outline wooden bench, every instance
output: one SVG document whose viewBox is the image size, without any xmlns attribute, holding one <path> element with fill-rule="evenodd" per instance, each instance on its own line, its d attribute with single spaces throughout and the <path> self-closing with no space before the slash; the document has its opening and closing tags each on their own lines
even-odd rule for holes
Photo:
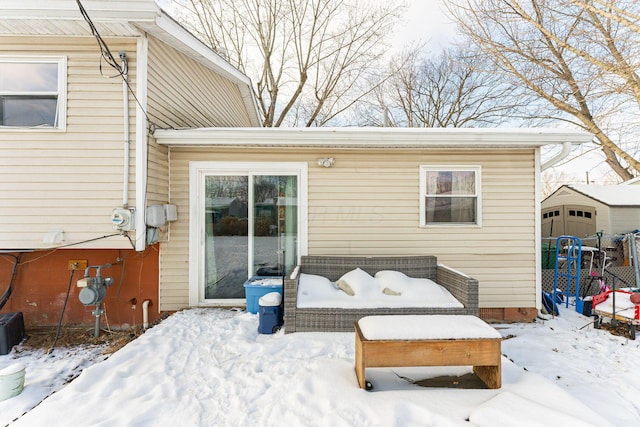
<svg viewBox="0 0 640 427">
<path fill-rule="evenodd" d="M 354 323 L 355 331 L 355 371 L 360 388 L 370 389 L 370 384 L 365 377 L 365 368 L 370 367 L 450 366 L 473 366 L 473 372 L 491 389 L 501 388 L 501 335 L 492 327 L 477 317 L 469 315 L 388 315 L 386 316 L 367 316 Z"/>
</svg>

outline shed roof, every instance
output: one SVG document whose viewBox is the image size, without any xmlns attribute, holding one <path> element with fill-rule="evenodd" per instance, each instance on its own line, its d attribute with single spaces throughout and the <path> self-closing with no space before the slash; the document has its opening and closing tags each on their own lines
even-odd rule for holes
<svg viewBox="0 0 640 427">
<path fill-rule="evenodd" d="M 615 185 L 602 185 L 580 184 L 571 184 L 562 187 L 568 187 L 585 196 L 609 206 L 614 207 L 616 206 L 621 207 L 625 206 L 634 207 L 640 207 L 640 186 L 630 185 L 625 186 Z M 559 189 L 554 194 L 561 190 Z"/>
<path fill-rule="evenodd" d="M 617 185 L 640 185 L 640 176 L 633 178 L 623 182 Z"/>
</svg>

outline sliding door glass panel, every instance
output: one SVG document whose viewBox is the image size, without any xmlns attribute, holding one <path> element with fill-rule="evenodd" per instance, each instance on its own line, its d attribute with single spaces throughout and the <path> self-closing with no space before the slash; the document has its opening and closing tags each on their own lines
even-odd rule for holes
<svg viewBox="0 0 640 427">
<path fill-rule="evenodd" d="M 249 245 L 248 225 L 249 187 L 249 176 L 206 176 L 205 183 L 205 198 L 206 202 L 205 221 L 205 299 L 244 298 L 245 292 L 243 284 L 247 280 Z"/>
<path fill-rule="evenodd" d="M 282 276 L 293 268 L 296 259 L 297 235 L 298 226 L 297 221 L 297 176 L 274 176 L 258 175 L 253 177 L 253 269 L 253 274 L 261 276 Z"/>
</svg>

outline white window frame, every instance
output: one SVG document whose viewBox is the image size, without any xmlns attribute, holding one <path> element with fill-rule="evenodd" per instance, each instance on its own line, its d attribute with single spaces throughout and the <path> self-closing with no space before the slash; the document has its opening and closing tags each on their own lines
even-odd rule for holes
<svg viewBox="0 0 640 427">
<path fill-rule="evenodd" d="M 0 56 L 0 62 L 9 63 L 58 63 L 58 77 L 57 92 L 1 92 L 2 95 L 57 95 L 57 99 L 56 124 L 52 127 L 5 126 L 0 125 L 0 131 L 7 130 L 15 131 L 15 130 L 38 131 L 65 131 L 67 122 L 67 56 L 46 56 L 43 55 L 39 56 Z"/>
<path fill-rule="evenodd" d="M 234 174 L 251 175 L 270 174 L 277 175 L 286 172 L 286 174 L 298 176 L 299 181 L 298 206 L 298 241 L 297 254 L 299 263 L 300 257 L 308 254 L 308 164 L 304 162 L 243 162 L 191 161 L 189 165 L 189 198 L 190 202 L 189 235 L 189 306 L 226 306 L 230 304 L 244 304 L 246 299 L 232 299 L 216 300 L 204 299 L 205 255 L 204 228 L 205 179 L 209 175 Z"/>
<path fill-rule="evenodd" d="M 482 184 L 481 166 L 477 165 L 420 165 L 419 169 L 420 177 L 420 193 L 419 197 L 420 201 L 420 227 L 425 228 L 460 227 L 478 228 L 482 226 L 482 201 L 481 182 Z M 475 173 L 475 187 L 476 209 L 476 222 L 474 223 L 426 223 L 426 203 L 425 199 L 427 191 L 427 183 L 426 176 L 427 172 L 455 172 L 458 171 L 471 171 Z"/>
</svg>

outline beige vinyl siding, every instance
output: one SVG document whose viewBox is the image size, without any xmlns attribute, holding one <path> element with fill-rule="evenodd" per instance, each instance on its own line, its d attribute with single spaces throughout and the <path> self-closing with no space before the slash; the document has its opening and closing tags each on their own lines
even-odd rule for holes
<svg viewBox="0 0 640 427">
<path fill-rule="evenodd" d="M 22 130 L 0 129 L 0 247 L 22 249 L 46 247 L 42 239 L 50 229 L 63 229 L 65 244 L 93 239 L 113 233 L 110 219 L 112 209 L 122 205 L 123 173 L 123 115 L 122 82 L 120 78 L 108 78 L 117 74 L 100 57 L 100 51 L 95 38 L 91 37 L 0 37 L 0 55 L 42 55 L 67 57 L 67 130 Z M 129 79 L 135 89 L 136 40 L 106 38 L 106 42 L 115 56 L 121 50 L 126 52 L 130 63 Z M 89 243 L 84 247 L 130 248 L 131 244 L 122 236 Z M 131 148 L 129 205 L 135 205 L 134 180 L 135 151 Z M 135 134 L 135 121 L 132 120 L 130 130 L 131 140 Z M 135 111 L 134 99 L 130 96 L 130 114 Z M 100 74 L 101 63 L 104 75 Z"/>
<path fill-rule="evenodd" d="M 176 50 L 152 37 L 149 37 L 148 84 L 148 109 L 151 119 L 159 128 L 209 127 L 238 127 L 251 126 L 238 86 Z"/>
<path fill-rule="evenodd" d="M 501 150 L 383 149 L 351 150 L 327 149 L 265 149 L 261 148 L 231 149 L 173 147 L 170 154 L 172 203 L 178 204 L 179 220 L 171 224 L 170 241 L 162 246 L 160 300 L 161 310 L 174 310 L 188 306 L 189 252 L 189 161 L 229 161 L 308 162 L 308 253 L 312 255 L 377 255 L 436 254 L 440 262 L 467 273 L 480 281 L 480 307 L 535 307 L 535 226 L 534 150 Z M 482 227 L 471 226 L 419 227 L 419 165 L 477 165 L 481 166 Z M 317 158 L 334 156 L 337 162 L 330 168 L 318 167 Z"/>
<path fill-rule="evenodd" d="M 640 228 L 640 207 L 611 207 L 610 212 L 612 224 L 611 228 L 611 232 L 621 234 L 631 232 Z"/>
<path fill-rule="evenodd" d="M 148 137 L 147 187 L 146 188 L 146 196 L 147 206 L 155 204 L 169 203 L 169 168 L 168 153 L 169 149 L 165 146 L 161 146 L 157 144 L 154 138 Z"/>
<path fill-rule="evenodd" d="M 252 126 L 237 85 L 215 73 L 206 67 L 153 37 L 149 35 L 148 58 L 148 80 L 147 84 L 148 98 L 147 103 L 149 119 L 157 128 L 218 127 L 233 127 Z M 170 201 L 168 176 L 169 176 L 168 148 L 157 144 L 154 138 L 149 138 L 148 162 L 147 205 L 166 203 Z"/>
</svg>

